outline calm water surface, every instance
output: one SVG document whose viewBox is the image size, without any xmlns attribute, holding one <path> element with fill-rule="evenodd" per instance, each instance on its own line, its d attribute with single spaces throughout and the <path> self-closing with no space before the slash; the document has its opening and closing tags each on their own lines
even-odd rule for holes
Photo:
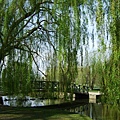
<svg viewBox="0 0 120 120">
<path fill-rule="evenodd" d="M 74 108 L 70 108 L 65 110 L 69 111 L 73 113 L 76 113 L 82 115 L 86 115 L 93 119 L 94 120 L 120 120 L 120 108 L 115 106 L 112 106 L 100 103 L 89 103 L 87 104 L 78 106 Z"/>
<path fill-rule="evenodd" d="M 27 96 L 26 97 L 21 99 L 22 98 L 14 97 L 2 96 L 3 100 L 3 105 L 11 106 L 16 107 L 30 107 L 41 106 L 50 105 L 63 103 L 65 101 L 62 99 L 46 99 L 34 98 Z"/>
</svg>

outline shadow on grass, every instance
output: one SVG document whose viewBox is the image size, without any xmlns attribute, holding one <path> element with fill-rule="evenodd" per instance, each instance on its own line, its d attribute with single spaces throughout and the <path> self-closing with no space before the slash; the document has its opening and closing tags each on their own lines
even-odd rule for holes
<svg viewBox="0 0 120 120">
<path fill-rule="evenodd" d="M 52 108 L 54 109 L 47 108 L 43 109 L 45 108 L 19 108 L 5 107 L 1 107 L 0 110 L 0 120 L 91 120 L 91 119 L 85 116 L 80 116 L 79 114 L 75 114 L 67 112 L 62 109 Z"/>
</svg>

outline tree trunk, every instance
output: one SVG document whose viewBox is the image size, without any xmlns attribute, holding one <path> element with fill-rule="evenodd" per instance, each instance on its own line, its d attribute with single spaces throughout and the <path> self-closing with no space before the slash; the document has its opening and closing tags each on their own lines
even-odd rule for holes
<svg viewBox="0 0 120 120">
<path fill-rule="evenodd" d="M 0 98 L 0 105 L 3 105 L 3 100 L 1 95 Z"/>
</svg>

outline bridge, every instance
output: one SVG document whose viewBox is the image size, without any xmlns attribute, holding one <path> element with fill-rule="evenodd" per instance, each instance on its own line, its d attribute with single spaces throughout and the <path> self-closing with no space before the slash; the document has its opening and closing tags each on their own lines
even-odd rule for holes
<svg viewBox="0 0 120 120">
<path fill-rule="evenodd" d="M 32 90 L 31 95 L 33 95 L 37 97 L 44 98 L 63 98 L 65 93 L 66 93 L 66 97 L 69 93 L 69 96 L 74 94 L 75 95 L 75 99 L 80 99 L 89 98 L 89 87 L 84 85 L 78 85 L 74 83 L 69 83 L 69 84 L 61 82 L 55 81 L 47 81 L 33 80 L 35 81 L 31 81 L 31 88 Z M 0 90 L 0 96 L 4 95 L 3 94 L 2 90 L 1 92 Z"/>
<path fill-rule="evenodd" d="M 70 95 L 74 96 L 72 95 L 74 95 L 75 100 L 86 99 L 92 98 L 92 100 L 94 100 L 102 94 L 98 92 L 98 93 L 89 92 L 89 87 L 84 85 L 78 85 L 74 83 L 68 84 L 67 85 L 62 82 L 54 81 L 42 81 L 34 80 L 36 81 L 31 81 L 31 93 L 29 94 L 30 96 L 34 94 L 34 98 L 35 97 L 43 99 L 47 99 L 60 98 L 68 97 L 69 96 L 68 100 L 69 98 L 70 100 Z M 2 104 L 1 100 L 2 102 L 2 98 L 1 96 L 5 95 L 2 93 L 4 92 L 0 92 L 0 104 L 1 102 Z"/>
<path fill-rule="evenodd" d="M 33 91 L 37 92 L 39 95 L 45 93 L 43 94 L 48 94 L 49 97 L 49 94 L 54 94 L 58 95 L 57 97 L 62 93 L 67 92 L 65 93 L 70 93 L 75 94 L 75 98 L 77 99 L 84 98 L 89 98 L 89 92 L 88 94 L 89 90 L 89 87 L 84 85 L 77 85 L 74 83 L 68 84 L 62 83 L 64 82 L 52 81 L 32 81 L 31 83 Z"/>
</svg>

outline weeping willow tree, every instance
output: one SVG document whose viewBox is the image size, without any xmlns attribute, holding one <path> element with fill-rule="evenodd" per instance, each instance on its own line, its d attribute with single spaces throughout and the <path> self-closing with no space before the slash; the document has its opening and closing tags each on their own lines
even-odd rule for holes
<svg viewBox="0 0 120 120">
<path fill-rule="evenodd" d="M 81 9 L 81 13 L 82 17 L 81 22 L 81 36 L 82 42 L 80 42 L 81 48 L 81 66 L 82 66 L 83 63 L 83 67 L 81 67 L 81 74 L 82 74 L 83 78 L 87 78 L 85 77 L 88 73 L 89 79 L 89 85 L 96 81 L 98 75 L 101 84 L 100 85 L 104 94 L 104 98 L 106 102 L 114 104 L 119 103 L 120 95 L 119 91 L 120 89 L 120 62 L 119 63 L 120 57 L 120 32 L 120 28 L 119 24 L 120 20 L 120 1 L 118 0 L 117 1 L 109 0 L 105 1 L 101 0 L 95 0 L 97 1 L 92 0 L 88 0 L 80 7 Z M 92 49 L 96 49 L 96 55 L 92 58 L 94 62 L 90 62 L 92 61 L 90 59 L 92 55 L 90 48 L 91 44 L 92 45 Z M 87 68 L 86 72 L 84 75 L 83 71 L 86 67 Z M 83 56 L 85 55 L 86 57 Z"/>
<path fill-rule="evenodd" d="M 56 0 L 31 0 L 19 1 L 13 0 L 9 1 L 5 0 L 0 0 L 0 39 L 0 74 L 4 66 L 4 64 L 8 65 L 8 60 L 10 60 L 8 56 L 17 51 L 18 54 L 15 54 L 14 61 L 16 62 L 23 54 L 22 63 L 24 61 L 23 59 L 26 58 L 25 62 L 29 61 L 29 57 L 33 61 L 39 71 L 47 78 L 54 80 L 58 79 L 61 83 L 61 91 L 64 91 L 66 96 L 67 91 L 69 88 L 70 84 L 77 81 L 79 84 L 78 71 L 78 66 L 79 64 L 81 78 L 89 85 L 95 82 L 96 76 L 101 76 L 101 86 L 106 97 L 107 95 L 106 101 L 111 101 L 116 103 L 120 96 L 119 92 L 120 62 L 120 41 L 119 43 L 120 35 L 120 5 L 119 0 L 113 1 L 115 0 Z M 90 48 L 95 49 L 97 48 L 97 54 L 93 57 L 93 61 L 95 61 L 91 63 L 90 57 L 92 56 Z M 40 64 L 44 64 L 45 68 L 44 69 L 48 68 L 46 74 L 41 70 L 39 68 Z M 101 64 L 97 64 L 99 60 Z M 96 69 L 100 69 L 98 73 Z M 26 56 L 23 55 L 26 51 Z M 109 54 L 107 57 L 107 52 Z M 111 97 L 114 95 L 116 97 Z"/>
<path fill-rule="evenodd" d="M 58 72 L 57 79 L 59 79 L 60 83 L 60 91 L 63 92 L 64 90 L 64 97 L 66 100 L 67 94 L 68 90 L 69 92 L 69 88 L 70 88 L 72 83 L 74 83 L 77 77 L 77 64 L 78 66 L 77 57 L 77 52 L 79 48 L 80 40 L 80 14 L 79 5 L 81 4 L 80 0 L 79 2 L 75 0 L 73 1 L 67 1 L 56 0 L 55 3 L 55 13 L 56 11 L 59 15 L 58 19 L 57 20 L 59 23 L 58 27 L 56 27 L 56 37 L 55 41 L 57 50 L 56 55 L 57 53 L 57 69 L 56 69 Z M 72 89 L 71 92 L 72 93 Z M 70 95 L 72 96 L 72 94 Z"/>
<path fill-rule="evenodd" d="M 30 95 L 32 93 L 31 82 L 33 78 L 34 74 L 32 70 L 31 62 L 26 61 L 22 59 L 22 61 L 15 61 L 13 56 L 9 55 L 8 60 L 7 67 L 3 70 L 2 77 L 2 84 L 3 92 L 8 95 L 12 95 L 21 96 L 21 97 L 23 96 Z"/>
<path fill-rule="evenodd" d="M 44 45 L 47 43 L 52 45 L 52 44 L 48 36 L 51 36 L 50 33 L 54 32 L 52 28 L 50 26 L 49 28 L 46 26 L 53 24 L 55 24 L 55 19 L 52 14 L 52 9 L 47 7 L 49 3 L 52 7 L 53 2 L 49 0 L 48 1 L 36 0 L 32 1 L 34 0 L 27 1 L 29 0 L 21 1 L 12 0 L 10 1 L 4 0 L 0 0 L 0 25 L 0 69 L 1 69 L 0 72 L 1 72 L 3 67 L 7 60 L 7 56 L 14 50 L 26 51 L 26 52 L 30 53 L 31 56 L 36 65 L 37 65 L 35 59 L 36 56 L 40 56 L 41 50 L 42 49 L 41 47 L 44 43 Z M 50 18 L 48 21 L 46 18 L 46 17 L 49 13 Z M 44 75 L 44 73 L 38 69 L 43 75 Z M 30 41 L 31 39 L 32 43 Z M 38 65 L 37 68 L 39 68 Z"/>
<path fill-rule="evenodd" d="M 58 54 L 59 58 L 59 73 L 61 81 L 65 84 L 66 88 L 64 89 L 67 89 L 67 84 L 69 85 L 70 82 L 74 82 L 74 81 L 77 77 L 77 70 L 75 66 L 78 66 L 76 58 L 77 58 L 77 54 L 80 49 L 80 55 L 81 72 L 83 73 L 83 69 L 86 67 L 88 70 L 85 75 L 83 74 L 82 75 L 86 82 L 86 74 L 88 79 L 92 81 L 88 85 L 93 84 L 96 80 L 98 75 L 101 85 L 102 91 L 104 94 L 105 101 L 109 103 L 115 103 L 119 102 L 120 96 L 119 89 L 120 91 L 120 78 L 120 61 L 119 63 L 120 57 L 120 44 L 119 40 L 120 36 L 120 28 L 119 24 L 120 20 L 120 4 L 119 0 L 115 1 L 104 1 L 100 0 L 92 1 L 87 0 L 89 1 L 85 1 L 81 4 L 79 4 L 79 8 L 77 5 L 78 1 L 77 2 L 75 1 L 71 3 L 71 1 L 67 1 L 66 5 L 65 2 L 61 2 L 62 4 L 61 6 L 57 7 L 61 13 L 60 23 L 61 23 L 58 30 L 58 37 L 59 50 Z M 98 52 L 94 58 L 94 63 L 90 62 L 90 52 L 89 46 L 90 48 L 91 43 L 94 49 L 97 45 L 98 46 L 97 50 Z M 92 25 L 91 29 L 88 28 L 92 23 Z M 70 16 L 71 14 L 70 14 L 72 10 L 72 16 Z M 63 24 L 64 22 L 62 21 L 67 21 Z M 91 40 L 92 42 L 90 42 L 90 38 Z M 61 11 L 63 10 L 64 12 Z M 83 56 L 85 55 L 86 57 Z"/>
<path fill-rule="evenodd" d="M 55 24 L 55 19 L 52 14 L 52 9 L 48 8 L 48 4 L 52 6 L 53 2 L 49 0 L 48 1 L 34 0 L 27 1 L 29 0 L 21 1 L 12 0 L 10 1 L 4 0 L 0 0 L 0 52 L 0 77 L 2 77 L 2 87 L 4 91 L 11 95 L 11 94 L 15 94 L 16 95 L 21 94 L 26 95 L 31 92 L 31 78 L 32 80 L 36 79 L 31 77 L 31 74 L 33 74 L 32 70 L 33 66 L 36 66 L 37 70 L 45 76 L 44 72 L 42 72 L 39 68 L 39 64 L 37 64 L 36 56 L 39 56 L 39 59 L 41 59 L 43 55 L 39 55 L 43 52 L 43 47 L 47 44 L 53 46 L 50 37 L 52 32 L 54 32 L 52 28 L 50 26 L 51 24 Z M 49 19 L 45 19 L 47 15 L 49 15 Z M 48 26 L 49 23 L 49 28 Z"/>
<path fill-rule="evenodd" d="M 103 90 L 105 94 L 105 98 L 106 102 L 115 104 L 120 102 L 119 99 L 120 101 L 120 92 L 119 94 L 120 88 L 120 78 L 119 80 L 120 76 L 120 41 L 119 43 L 120 39 L 120 23 L 119 25 L 120 21 L 120 2 L 119 0 L 117 1 L 109 1 L 108 4 L 109 4 L 108 7 L 107 16 L 108 14 L 107 18 L 109 19 L 109 27 L 108 31 L 109 30 L 111 46 L 111 54 L 109 60 L 104 63 L 103 68 L 103 80 L 102 78 L 103 85 L 102 83 L 103 87 Z"/>
<path fill-rule="evenodd" d="M 88 18 L 91 19 L 87 21 L 89 25 L 89 21 L 93 20 L 92 22 L 94 27 L 91 35 L 92 37 L 91 38 L 93 46 L 94 49 L 95 45 L 95 41 L 97 41 L 97 42 L 96 46 L 98 47 L 96 56 L 94 57 L 93 58 L 95 62 L 91 64 L 91 62 L 89 63 L 90 67 L 90 72 L 92 73 L 92 71 L 95 73 L 96 71 L 96 75 L 102 77 L 98 77 L 102 80 L 100 80 L 102 91 L 104 94 L 104 100 L 109 103 L 115 104 L 119 103 L 120 95 L 119 91 L 120 89 L 120 65 L 120 61 L 119 63 L 120 57 L 120 33 L 120 28 L 119 24 L 120 20 L 120 1 L 118 0 L 117 1 L 109 0 L 106 1 L 100 0 L 93 1 L 91 0 L 90 5 L 89 3 L 86 7 L 85 13 L 89 13 Z M 91 79 L 92 79 L 94 78 L 94 74 L 91 75 Z M 89 7 L 92 6 L 94 7 Z"/>
</svg>

